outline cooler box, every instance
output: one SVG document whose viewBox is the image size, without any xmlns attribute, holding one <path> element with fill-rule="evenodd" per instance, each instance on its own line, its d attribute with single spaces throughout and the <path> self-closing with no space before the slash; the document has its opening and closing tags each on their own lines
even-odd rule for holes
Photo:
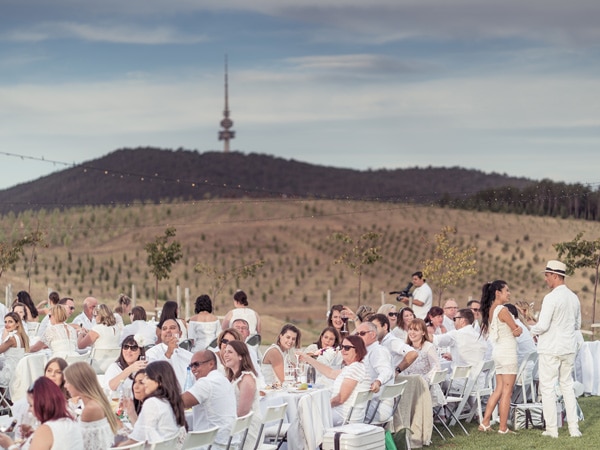
<svg viewBox="0 0 600 450">
<path fill-rule="evenodd" d="M 360 423 L 354 423 L 332 428 L 327 430 L 323 438 L 323 442 L 322 446 L 323 450 L 380 450 L 385 449 L 385 433 L 382 427 Z"/>
</svg>

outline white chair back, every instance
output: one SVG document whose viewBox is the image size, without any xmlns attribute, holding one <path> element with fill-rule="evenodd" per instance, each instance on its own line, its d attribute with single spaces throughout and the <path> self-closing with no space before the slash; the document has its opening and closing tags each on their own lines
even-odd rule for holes
<svg viewBox="0 0 600 450">
<path fill-rule="evenodd" d="M 208 450 L 210 450 L 214 441 L 216 435 L 220 427 L 215 427 L 206 430 L 194 431 L 190 431 L 187 433 L 187 437 L 183 445 L 182 450 L 194 449 L 198 447 L 208 446 Z"/>
<path fill-rule="evenodd" d="M 176 448 L 176 444 L 179 438 L 178 436 L 173 437 L 173 438 L 151 444 L 150 449 L 151 450 L 172 450 Z"/>
<path fill-rule="evenodd" d="M 280 404 L 282 405 L 271 406 L 266 409 L 260 428 L 257 441 L 255 445 L 254 450 L 266 448 L 277 448 L 277 445 L 269 446 L 268 447 L 261 445 L 263 441 L 263 431 L 268 423 L 277 422 L 275 430 L 273 434 L 268 437 L 272 438 L 271 442 L 278 444 L 281 438 L 283 440 L 283 434 L 280 438 L 281 431 L 287 408 L 287 403 Z"/>
<path fill-rule="evenodd" d="M 373 396 L 373 392 L 369 390 L 359 391 L 356 396 L 349 410 L 347 415 L 344 419 L 342 425 L 348 424 L 351 420 L 360 422 L 364 422 L 364 415 L 358 418 L 353 416 L 355 409 L 359 406 L 365 405 L 364 411 L 366 412 L 368 410 L 368 406 Z"/>
<path fill-rule="evenodd" d="M 90 358 L 90 362 L 97 374 L 104 374 L 109 366 L 118 359 L 120 355 L 121 349 L 120 347 L 112 348 L 104 348 L 104 349 L 93 347 L 91 351 Z"/>
<path fill-rule="evenodd" d="M 145 442 L 137 442 L 137 443 L 116 447 L 112 447 L 108 450 L 118 449 L 119 450 L 127 449 L 128 450 L 143 450 L 145 445 Z"/>
<path fill-rule="evenodd" d="M 248 431 L 253 414 L 253 411 L 250 411 L 247 415 L 239 417 L 235 420 L 229 437 L 228 442 L 226 449 L 227 450 L 231 449 L 232 442 L 234 437 L 238 434 L 242 434 L 242 438 L 237 448 L 242 449 L 244 445 L 248 432 Z"/>
<path fill-rule="evenodd" d="M 63 359 L 70 365 L 77 362 L 89 362 L 90 356 L 90 352 L 89 352 L 82 354 L 78 354 L 72 353 L 65 355 Z"/>
</svg>

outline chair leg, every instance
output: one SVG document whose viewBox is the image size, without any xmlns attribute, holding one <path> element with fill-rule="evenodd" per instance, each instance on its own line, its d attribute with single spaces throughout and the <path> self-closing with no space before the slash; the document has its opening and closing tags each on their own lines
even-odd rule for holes
<svg viewBox="0 0 600 450">
<path fill-rule="evenodd" d="M 449 413 L 452 419 L 458 424 L 465 434 L 466 435 L 470 435 L 462 424 L 458 419 L 452 410 L 446 405 L 444 405 L 444 409 Z M 448 419 L 448 423 L 452 422 L 451 421 L 449 417 Z"/>
</svg>

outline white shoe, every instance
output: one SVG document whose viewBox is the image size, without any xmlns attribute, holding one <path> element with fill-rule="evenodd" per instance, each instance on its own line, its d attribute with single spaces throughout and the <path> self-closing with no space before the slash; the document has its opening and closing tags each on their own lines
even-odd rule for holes
<svg viewBox="0 0 600 450">
<path fill-rule="evenodd" d="M 543 436 L 554 438 L 558 438 L 558 433 L 556 432 L 552 432 L 547 430 L 543 432 L 542 435 Z"/>
<path fill-rule="evenodd" d="M 573 437 L 582 437 L 582 434 L 579 429 L 573 429 L 571 430 L 570 431 L 570 436 Z"/>
</svg>

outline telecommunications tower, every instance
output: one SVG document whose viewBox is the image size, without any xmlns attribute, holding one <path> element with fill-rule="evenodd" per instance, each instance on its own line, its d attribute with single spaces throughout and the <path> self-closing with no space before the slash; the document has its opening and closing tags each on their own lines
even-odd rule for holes
<svg viewBox="0 0 600 450">
<path fill-rule="evenodd" d="M 223 129 L 219 133 L 219 140 L 224 141 L 224 153 L 228 153 L 230 150 L 230 139 L 235 138 L 235 131 L 229 129 L 233 127 L 233 121 L 229 118 L 230 114 L 228 103 L 228 67 L 227 54 L 225 57 L 225 99 L 224 118 L 221 120 L 220 124 Z"/>
</svg>

